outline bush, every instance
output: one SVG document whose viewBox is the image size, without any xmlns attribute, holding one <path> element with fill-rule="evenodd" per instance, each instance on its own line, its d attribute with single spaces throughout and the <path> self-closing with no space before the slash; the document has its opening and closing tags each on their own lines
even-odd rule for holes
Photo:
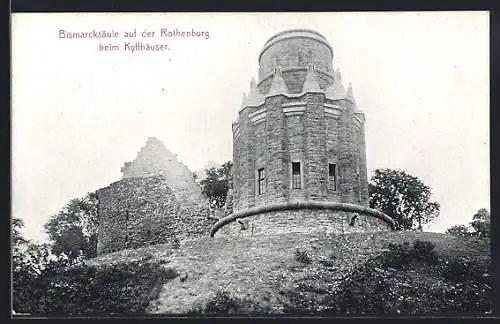
<svg viewBox="0 0 500 324">
<path fill-rule="evenodd" d="M 435 244 L 429 241 L 422 241 L 418 240 L 414 242 L 413 252 L 412 250 L 413 255 L 415 258 L 428 263 L 431 264 L 436 264 L 438 261 L 438 257 L 436 251 L 433 249 L 435 248 Z"/>
<path fill-rule="evenodd" d="M 204 307 L 200 306 L 190 311 L 189 314 L 198 314 L 219 315 L 252 314 L 252 315 L 269 313 L 269 308 L 262 305 L 258 302 L 256 302 L 247 298 L 241 298 L 233 296 L 230 292 L 223 290 L 219 290 L 212 299 L 207 302 Z"/>
<path fill-rule="evenodd" d="M 69 267 L 49 267 L 37 277 L 25 285 L 13 287 L 13 308 L 20 313 L 29 313 L 33 315 L 100 315 L 145 313 L 150 301 L 157 298 L 159 290 L 164 282 L 172 278 L 175 274 L 175 270 L 164 269 L 161 265 L 142 259 L 128 263 L 106 264 L 99 266 L 87 266 L 82 264 Z"/>
<path fill-rule="evenodd" d="M 462 257 L 445 264 L 443 267 L 442 273 L 445 278 L 451 281 L 457 282 L 458 281 L 469 281 L 473 280 L 487 284 L 490 284 L 490 279 L 489 267 L 476 260 L 468 258 Z"/>
<path fill-rule="evenodd" d="M 389 252 L 383 255 L 384 265 L 388 266 L 392 266 L 400 268 L 405 265 L 407 265 L 413 261 L 413 260 L 417 260 L 425 262 L 429 264 L 435 264 L 438 262 L 438 258 L 437 254 L 434 249 L 435 247 L 434 243 L 427 241 L 422 241 L 418 240 L 414 242 L 413 248 L 409 246 L 411 245 L 407 241 L 402 244 L 389 244 Z"/>
<path fill-rule="evenodd" d="M 295 260 L 298 262 L 306 264 L 310 264 L 312 261 L 307 251 L 302 249 L 297 248 L 295 252 Z"/>
<path fill-rule="evenodd" d="M 492 301 L 494 296 L 489 271 L 489 261 L 480 259 L 462 258 L 446 263 L 439 259 L 434 249 L 435 245 L 428 241 L 415 241 L 412 247 L 407 241 L 402 244 L 390 244 L 388 251 L 357 268 L 344 279 L 336 292 L 327 296 L 322 302 L 325 306 L 327 313 L 340 315 L 351 314 L 355 315 L 372 314 L 414 315 L 423 314 L 483 314 L 491 310 Z"/>
<path fill-rule="evenodd" d="M 204 309 L 204 312 L 210 314 L 233 314 L 238 313 L 238 309 L 241 307 L 240 302 L 237 298 L 235 298 L 225 291 L 218 291 L 214 297 L 207 303 Z"/>
<path fill-rule="evenodd" d="M 173 268 L 170 267 L 165 269 L 165 278 L 169 280 L 173 279 L 179 276 L 179 275 L 178 271 Z"/>
</svg>

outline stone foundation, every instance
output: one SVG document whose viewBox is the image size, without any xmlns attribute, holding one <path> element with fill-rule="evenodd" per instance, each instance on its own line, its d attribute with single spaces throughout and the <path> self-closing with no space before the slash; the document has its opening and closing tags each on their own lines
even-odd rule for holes
<svg viewBox="0 0 500 324">
<path fill-rule="evenodd" d="M 356 214 L 354 213 L 334 211 L 322 211 L 305 209 L 299 210 L 272 212 L 253 216 L 234 222 L 223 227 L 218 231 L 216 235 L 248 235 L 271 234 L 294 233 L 312 233 L 316 232 L 339 233 L 371 232 L 390 231 L 391 229 L 390 225 L 382 220 L 369 215 L 365 215 L 359 214 L 354 221 L 354 225 L 350 225 L 352 219 Z"/>
</svg>

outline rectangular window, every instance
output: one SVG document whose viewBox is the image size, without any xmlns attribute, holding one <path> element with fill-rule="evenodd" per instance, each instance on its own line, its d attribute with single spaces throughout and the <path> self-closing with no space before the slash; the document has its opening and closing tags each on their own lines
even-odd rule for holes
<svg viewBox="0 0 500 324">
<path fill-rule="evenodd" d="M 299 50 L 298 55 L 298 63 L 303 63 L 304 58 L 304 54 L 303 51 Z"/>
<path fill-rule="evenodd" d="M 301 187 L 301 177 L 300 162 L 292 162 L 292 189 L 300 189 Z"/>
<path fill-rule="evenodd" d="M 328 189 L 331 190 L 336 191 L 336 164 L 329 163 L 328 176 Z"/>
<path fill-rule="evenodd" d="M 258 194 L 260 195 L 265 193 L 265 172 L 264 168 L 260 168 L 259 170 L 258 168 Z"/>
</svg>

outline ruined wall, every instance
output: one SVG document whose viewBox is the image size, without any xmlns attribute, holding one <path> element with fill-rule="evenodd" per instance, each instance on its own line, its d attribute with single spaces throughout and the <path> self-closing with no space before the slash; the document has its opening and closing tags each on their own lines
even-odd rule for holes
<svg viewBox="0 0 500 324">
<path fill-rule="evenodd" d="M 174 236 L 173 230 L 179 206 L 172 191 L 162 177 L 150 177 L 148 178 L 128 178 L 114 183 L 97 191 L 98 199 L 99 226 L 98 235 L 98 254 L 112 252 L 128 248 L 135 248 L 149 244 L 168 243 Z"/>
<path fill-rule="evenodd" d="M 138 153 L 134 161 L 130 162 L 126 162 L 122 170 L 123 175 L 121 179 L 140 177 L 146 177 L 154 175 L 163 175 L 169 186 L 173 191 L 182 208 L 187 207 L 191 207 L 199 203 L 204 199 L 200 187 L 194 180 L 193 174 L 185 165 L 178 161 L 176 156 L 165 147 L 163 143 L 154 137 L 150 137 Z"/>
<path fill-rule="evenodd" d="M 208 207 L 204 205 L 193 206 L 181 210 L 178 202 L 173 192 L 168 185 L 165 178 L 160 176 L 133 178 L 123 179 L 97 191 L 98 199 L 99 226 L 98 233 L 98 255 L 128 248 L 136 248 L 146 245 L 160 244 L 171 242 L 176 238 L 180 239 L 196 237 L 207 235 L 212 222 L 207 219 L 208 213 Z"/>
<path fill-rule="evenodd" d="M 127 162 L 122 169 L 123 176 L 121 180 L 114 183 L 105 188 L 98 190 L 99 206 L 98 254 L 102 254 L 129 248 L 137 248 L 145 245 L 166 243 L 176 239 L 181 240 L 188 237 L 195 237 L 207 234 L 213 222 L 208 219 L 209 211 L 208 199 L 202 195 L 200 186 L 195 182 L 193 175 L 188 168 L 177 160 L 176 156 L 166 149 L 162 142 L 154 137 L 150 137 L 133 162 Z"/>
</svg>

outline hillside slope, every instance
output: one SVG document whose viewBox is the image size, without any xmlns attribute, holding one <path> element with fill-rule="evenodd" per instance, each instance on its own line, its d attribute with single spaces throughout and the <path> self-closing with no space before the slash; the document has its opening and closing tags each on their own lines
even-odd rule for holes
<svg viewBox="0 0 500 324">
<path fill-rule="evenodd" d="M 489 239 L 461 238 L 438 233 L 416 232 L 384 232 L 374 233 L 337 235 L 324 233 L 241 236 L 232 237 L 222 236 L 182 242 L 180 247 L 161 245 L 110 254 L 91 260 L 90 264 L 117 262 L 150 254 L 166 267 L 173 268 L 180 274 L 178 278 L 165 282 L 157 299 L 150 304 L 148 312 L 158 314 L 210 313 L 259 313 L 356 314 L 383 313 L 406 314 L 461 312 L 479 314 L 489 311 L 492 294 L 489 274 L 490 252 Z M 416 241 L 430 241 L 435 248 L 424 243 L 415 256 L 411 256 Z M 472 279 L 470 266 L 475 266 Z"/>
</svg>

